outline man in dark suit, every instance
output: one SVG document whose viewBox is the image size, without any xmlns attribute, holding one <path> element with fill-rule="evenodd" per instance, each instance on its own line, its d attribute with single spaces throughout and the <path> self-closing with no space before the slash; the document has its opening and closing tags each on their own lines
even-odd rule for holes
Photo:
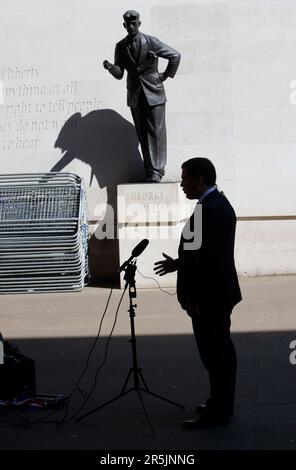
<svg viewBox="0 0 296 470">
<path fill-rule="evenodd" d="M 106 60 L 102 64 L 115 78 L 120 79 L 124 76 L 124 70 L 127 70 L 127 104 L 131 109 L 136 130 L 141 147 L 143 156 L 147 182 L 160 182 L 165 172 L 167 147 L 166 140 L 165 108 L 166 98 L 163 82 L 169 77 L 173 78 L 178 68 L 181 56 L 177 51 L 163 43 L 158 38 L 138 32 L 141 24 L 139 13 L 133 10 L 129 10 L 123 15 L 124 21 L 123 25 L 128 34 L 123 40 L 116 44 L 114 65 Z M 158 56 L 168 60 L 168 65 L 163 73 L 158 72 Z"/>
<path fill-rule="evenodd" d="M 201 359 L 209 374 L 210 386 L 210 397 L 205 405 L 197 406 L 198 418 L 184 422 L 183 426 L 188 429 L 201 429 L 207 427 L 228 424 L 233 414 L 235 390 L 236 370 L 236 352 L 230 337 L 230 317 L 233 307 L 242 299 L 234 261 L 234 252 L 236 217 L 234 210 L 225 196 L 216 187 L 216 173 L 214 165 L 207 158 L 194 158 L 183 163 L 181 185 L 185 194 L 188 199 L 198 199 L 198 204 L 202 204 L 202 236 L 201 245 L 196 247 L 196 238 L 200 221 L 195 215 L 199 213 L 196 209 L 184 228 L 181 238 L 179 249 L 179 257 L 175 260 L 164 254 L 165 260 L 155 263 L 155 272 L 161 276 L 169 272 L 177 271 L 177 295 L 182 308 L 187 311 L 192 320 L 193 329 Z"/>
</svg>

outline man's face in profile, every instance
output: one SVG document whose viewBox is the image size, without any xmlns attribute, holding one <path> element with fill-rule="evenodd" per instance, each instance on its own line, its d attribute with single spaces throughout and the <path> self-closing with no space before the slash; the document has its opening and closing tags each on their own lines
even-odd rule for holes
<svg viewBox="0 0 296 470">
<path fill-rule="evenodd" d="M 198 199 L 201 195 L 203 192 L 202 178 L 201 175 L 191 176 L 187 168 L 183 168 L 185 169 L 182 169 L 181 182 L 181 186 L 185 194 L 188 199 Z"/>
<path fill-rule="evenodd" d="M 131 20 L 126 20 L 123 24 L 124 28 L 126 29 L 129 36 L 131 37 L 135 37 L 138 33 L 141 22 L 138 20 L 140 19 L 135 19 Z"/>
</svg>

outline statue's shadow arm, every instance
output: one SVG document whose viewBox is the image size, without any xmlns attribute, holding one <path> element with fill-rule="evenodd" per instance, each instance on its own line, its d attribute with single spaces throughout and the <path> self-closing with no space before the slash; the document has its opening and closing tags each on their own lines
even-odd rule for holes
<svg viewBox="0 0 296 470">
<path fill-rule="evenodd" d="M 59 172 L 63 170 L 75 157 L 72 152 L 68 151 L 67 151 L 57 163 L 51 168 L 50 172 Z"/>
</svg>

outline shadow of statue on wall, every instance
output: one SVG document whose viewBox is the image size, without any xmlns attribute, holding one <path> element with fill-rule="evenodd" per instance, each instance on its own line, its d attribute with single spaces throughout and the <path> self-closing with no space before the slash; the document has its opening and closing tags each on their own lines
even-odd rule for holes
<svg viewBox="0 0 296 470">
<path fill-rule="evenodd" d="M 90 112 L 83 117 L 79 112 L 72 115 L 65 123 L 61 130 L 55 143 L 55 148 L 60 148 L 63 154 L 60 160 L 51 168 L 52 172 L 61 171 L 71 162 L 75 159 L 79 159 L 91 167 L 90 187 L 94 176 L 100 188 L 106 188 L 107 198 L 106 212 L 103 220 L 98 222 L 97 229 L 101 234 L 105 232 L 107 221 L 114 220 L 114 238 L 97 238 L 94 232 L 89 241 L 89 247 L 90 269 L 92 281 L 101 284 L 108 283 L 119 266 L 119 243 L 116 236 L 117 212 L 117 184 L 139 182 L 145 175 L 143 162 L 138 149 L 138 140 L 134 126 L 119 114 L 111 109 L 103 109 Z M 118 277 L 116 284 L 120 281 Z"/>
</svg>

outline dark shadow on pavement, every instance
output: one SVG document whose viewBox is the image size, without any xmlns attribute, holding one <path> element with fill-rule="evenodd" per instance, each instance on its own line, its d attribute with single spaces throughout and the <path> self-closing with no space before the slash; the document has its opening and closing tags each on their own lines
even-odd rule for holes
<svg viewBox="0 0 296 470">
<path fill-rule="evenodd" d="M 136 393 L 131 393 L 78 423 L 74 420 L 61 426 L 50 424 L 37 424 L 28 429 L 0 427 L 0 449 L 91 449 L 98 450 L 123 449 L 286 449 L 295 450 L 296 394 L 295 368 L 289 364 L 289 345 L 294 336 L 293 331 L 236 333 L 232 335 L 238 354 L 238 375 L 235 417 L 229 426 L 207 430 L 190 432 L 182 430 L 181 423 L 185 416 L 192 416 L 195 403 L 203 402 L 207 398 L 208 390 L 207 376 L 200 362 L 192 335 L 137 336 L 139 365 L 143 370 L 144 378 L 152 391 L 188 406 L 185 413 L 176 407 L 144 394 L 143 399 L 157 436 L 153 439 Z M 74 338 L 28 339 L 14 341 L 25 355 L 35 358 L 36 363 L 38 392 L 69 394 L 82 370 L 88 353 L 95 338 Z M 111 339 L 107 361 L 98 378 L 95 392 L 85 407 L 85 412 L 112 398 L 120 392 L 132 362 L 129 338 L 119 336 Z M 103 361 L 107 337 L 103 337 L 98 343 L 93 355 L 87 375 L 80 385 L 87 392 L 92 386 L 95 371 Z M 70 412 L 75 412 L 84 399 L 77 393 L 71 403 Z M 47 415 L 48 411 L 32 411 L 24 413 L 32 420 Z M 50 419 L 60 419 L 64 414 L 60 411 Z M 10 413 L 2 409 L 1 420 Z"/>
</svg>

